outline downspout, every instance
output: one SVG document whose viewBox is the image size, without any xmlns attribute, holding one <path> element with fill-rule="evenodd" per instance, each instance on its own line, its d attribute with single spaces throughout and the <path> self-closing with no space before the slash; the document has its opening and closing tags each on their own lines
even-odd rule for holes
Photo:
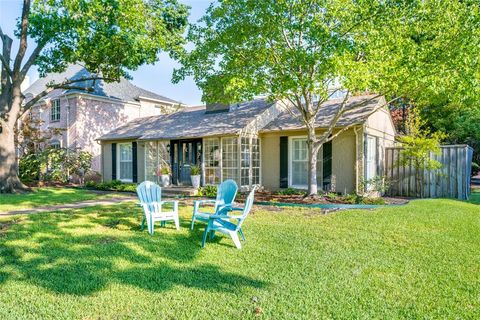
<svg viewBox="0 0 480 320">
<path fill-rule="evenodd" d="M 355 183 L 355 190 L 358 195 L 359 177 L 359 171 L 358 144 L 358 134 L 357 129 L 359 129 L 360 128 L 356 126 L 354 127 L 355 141 Z"/>
<path fill-rule="evenodd" d="M 95 141 L 99 146 L 100 144 L 100 153 L 101 151 L 100 158 L 101 164 L 100 168 L 101 172 L 102 182 L 104 182 L 104 156 L 103 145 L 99 140 L 95 140 Z"/>
<path fill-rule="evenodd" d="M 69 156 L 69 140 L 70 122 L 70 116 L 69 118 L 70 112 L 70 107 L 68 99 L 65 95 L 64 97 L 66 101 L 66 110 L 67 108 L 66 115 L 66 146 L 67 160 Z M 70 173 L 68 167 L 67 168 L 67 175 L 69 182 L 70 180 Z"/>
</svg>

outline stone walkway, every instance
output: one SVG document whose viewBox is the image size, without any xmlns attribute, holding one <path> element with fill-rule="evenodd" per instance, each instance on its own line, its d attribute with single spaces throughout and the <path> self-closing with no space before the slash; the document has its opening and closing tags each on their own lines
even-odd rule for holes
<svg viewBox="0 0 480 320">
<path fill-rule="evenodd" d="M 9 211 L 4 212 L 0 212 L 0 217 L 5 216 L 21 215 L 30 214 L 63 210 L 84 208 L 89 207 L 102 205 L 112 205 L 127 202 L 137 201 L 137 198 L 134 196 L 123 196 L 121 197 L 115 197 L 106 199 L 96 200 L 90 200 L 82 201 L 74 203 L 56 205 L 26 209 Z"/>
</svg>

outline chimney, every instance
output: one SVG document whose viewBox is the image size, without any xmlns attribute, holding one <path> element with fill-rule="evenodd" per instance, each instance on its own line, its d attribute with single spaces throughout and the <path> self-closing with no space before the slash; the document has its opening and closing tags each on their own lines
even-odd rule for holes
<svg viewBox="0 0 480 320">
<path fill-rule="evenodd" d="M 230 111 L 230 106 L 229 104 L 219 103 L 207 103 L 206 106 L 206 112 L 204 112 L 208 114 L 215 113 L 226 112 Z"/>
</svg>

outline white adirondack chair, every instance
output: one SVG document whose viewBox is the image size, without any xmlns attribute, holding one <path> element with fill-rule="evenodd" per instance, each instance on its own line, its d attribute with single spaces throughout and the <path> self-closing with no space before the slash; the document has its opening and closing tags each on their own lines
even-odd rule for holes
<svg viewBox="0 0 480 320">
<path fill-rule="evenodd" d="M 180 229 L 178 211 L 178 201 L 161 201 L 161 187 L 150 181 L 144 181 L 137 188 L 137 194 L 144 212 L 144 216 L 141 227 L 143 231 L 145 220 L 147 221 L 148 232 L 153 236 L 154 230 L 154 223 L 160 220 L 163 227 L 166 221 L 173 220 L 178 231 Z M 167 211 L 162 208 L 166 203 L 173 203 L 173 208 Z"/>
</svg>

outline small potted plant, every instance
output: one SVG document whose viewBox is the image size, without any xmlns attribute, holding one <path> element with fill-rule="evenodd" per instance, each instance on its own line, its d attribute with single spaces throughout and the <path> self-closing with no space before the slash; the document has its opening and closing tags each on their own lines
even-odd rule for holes
<svg viewBox="0 0 480 320">
<path fill-rule="evenodd" d="M 157 176 L 159 176 L 161 185 L 163 187 L 168 187 L 170 184 L 170 175 L 171 171 L 170 170 L 170 166 L 166 165 L 163 165 L 159 167 L 157 172 Z"/>
<path fill-rule="evenodd" d="M 192 165 L 190 169 L 191 178 L 192 186 L 196 189 L 198 189 L 200 186 L 200 178 L 201 168 L 197 165 Z"/>
</svg>

